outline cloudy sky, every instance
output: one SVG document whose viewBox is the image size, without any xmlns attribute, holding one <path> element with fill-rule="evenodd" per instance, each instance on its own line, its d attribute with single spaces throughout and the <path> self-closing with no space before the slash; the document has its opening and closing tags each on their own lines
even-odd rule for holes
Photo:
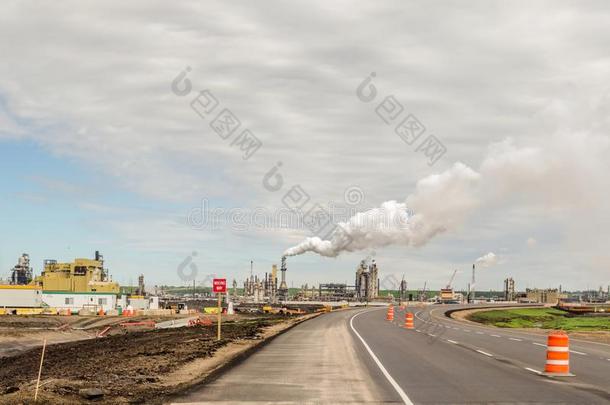
<svg viewBox="0 0 610 405">
<path fill-rule="evenodd" d="M 313 233 L 304 226 L 281 227 L 276 221 L 260 220 L 283 208 L 286 194 L 297 186 L 309 196 L 309 203 L 346 208 L 348 212 L 370 209 L 392 199 L 402 202 L 417 189 L 418 181 L 463 163 L 487 179 L 469 213 L 420 247 L 397 245 L 340 254 L 336 259 L 310 253 L 289 258 L 289 284 L 353 281 L 353 270 L 361 258 L 374 253 L 383 276 L 405 277 L 412 288 L 444 286 L 454 269 L 460 269 L 454 286 L 465 289 L 471 262 L 492 251 L 500 262 L 478 272 L 478 287 L 500 289 L 505 276 L 514 276 L 518 290 L 533 287 L 596 288 L 610 283 L 609 142 L 610 8 L 606 2 L 402 2 L 302 1 L 228 2 L 103 2 L 96 5 L 73 2 L 2 2 L 0 16 L 0 230 L 0 271 L 5 278 L 21 252 L 29 252 L 38 273 L 44 259 L 70 260 L 102 251 L 112 276 L 122 283 L 134 282 L 142 272 L 150 284 L 182 284 L 177 269 L 191 254 L 201 280 L 210 273 L 242 280 L 252 261 L 259 275 L 279 261 L 283 251 Z M 411 145 L 394 132 L 397 124 L 411 113 L 426 129 Z M 212 125 L 225 108 L 241 123 L 234 133 L 217 133 Z M 432 134 L 447 150 L 433 162 L 419 146 Z M 378 107 L 390 95 L 401 106 L 386 124 Z M 373 73 L 374 98 L 358 97 L 357 88 Z M 440 193 L 432 205 L 438 212 L 454 203 L 453 196 Z M 220 213 L 215 225 L 195 217 L 202 211 Z M 257 150 L 239 148 L 253 137 L 261 143 Z"/>
</svg>

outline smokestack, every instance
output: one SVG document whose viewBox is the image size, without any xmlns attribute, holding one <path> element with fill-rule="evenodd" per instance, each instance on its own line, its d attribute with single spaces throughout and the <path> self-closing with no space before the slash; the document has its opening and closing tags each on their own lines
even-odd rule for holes
<svg viewBox="0 0 610 405">
<path fill-rule="evenodd" d="M 473 262 L 472 269 L 472 278 L 470 286 L 471 302 L 474 303 L 475 299 L 475 293 L 476 295 L 475 288 L 475 265 Z"/>
<path fill-rule="evenodd" d="M 287 287 L 286 283 L 286 279 L 285 277 L 287 268 L 286 265 L 286 258 L 284 255 L 281 260 L 281 281 L 280 288 L 285 288 Z"/>
<path fill-rule="evenodd" d="M 287 268 L 286 263 L 286 258 L 284 255 L 281 260 L 281 282 L 278 290 L 279 294 L 280 300 L 285 301 L 287 300 L 288 296 L 288 289 L 286 281 L 286 272 Z"/>
<path fill-rule="evenodd" d="M 475 283 L 475 264 L 473 264 L 472 269 L 472 285 L 476 284 Z"/>
</svg>

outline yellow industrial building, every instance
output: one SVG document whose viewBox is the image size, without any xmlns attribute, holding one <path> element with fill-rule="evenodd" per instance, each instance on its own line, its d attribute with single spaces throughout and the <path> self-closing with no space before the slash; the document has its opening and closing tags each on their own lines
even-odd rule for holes
<svg viewBox="0 0 610 405">
<path fill-rule="evenodd" d="M 87 292 L 110 293 L 118 294 L 120 289 L 117 282 L 109 281 L 105 270 L 103 267 L 103 258 L 97 251 L 94 259 L 77 258 L 73 263 L 59 263 L 55 260 L 45 260 L 44 265 L 44 269 L 39 277 L 35 278 L 34 283 L 40 286 L 43 291 L 66 292 L 73 292 L 82 293 Z"/>
</svg>

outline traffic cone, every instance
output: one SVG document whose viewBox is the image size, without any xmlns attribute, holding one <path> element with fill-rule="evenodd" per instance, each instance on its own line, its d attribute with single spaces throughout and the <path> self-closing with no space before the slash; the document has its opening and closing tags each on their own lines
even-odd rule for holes
<svg viewBox="0 0 610 405">
<path fill-rule="evenodd" d="M 547 354 L 544 374 L 548 376 L 573 376 L 569 370 L 569 336 L 563 331 L 553 331 L 548 335 L 547 342 Z"/>
<path fill-rule="evenodd" d="M 394 310 L 393 306 L 389 306 L 388 309 L 386 317 L 386 320 L 391 321 L 395 320 L 394 319 Z"/>
<path fill-rule="evenodd" d="M 414 329 L 414 320 L 413 315 L 411 312 L 407 312 L 405 315 L 405 322 L 404 327 L 407 329 Z"/>
</svg>

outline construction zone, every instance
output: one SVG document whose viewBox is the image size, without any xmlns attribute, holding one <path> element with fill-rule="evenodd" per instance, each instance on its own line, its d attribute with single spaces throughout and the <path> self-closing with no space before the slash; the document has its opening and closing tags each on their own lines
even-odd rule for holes
<svg viewBox="0 0 610 405">
<path fill-rule="evenodd" d="M 285 257 L 281 267 L 282 281 L 278 280 L 277 266 L 261 283 L 254 275 L 245 281 L 243 290 L 230 292 L 225 279 L 214 279 L 213 287 L 189 294 L 171 293 L 156 288 L 146 288 L 143 275 L 139 276 L 137 286 L 121 286 L 110 277 L 101 254 L 96 251 L 93 259 L 78 258 L 71 262 L 61 263 L 55 260 L 44 260 L 42 272 L 37 276 L 31 266 L 29 255 L 24 253 L 10 272 L 7 282 L 0 283 L 0 404 L 8 404 L 37 402 L 55 404 L 82 403 L 89 400 L 104 403 L 163 403 L 183 391 L 202 382 L 269 339 L 303 321 L 320 314 L 348 307 L 345 302 L 290 301 L 285 277 L 287 268 Z"/>
<path fill-rule="evenodd" d="M 289 288 L 289 268 L 286 256 L 262 275 L 255 274 L 254 261 L 250 261 L 240 289 L 238 280 L 213 276 L 203 285 L 191 280 L 179 286 L 147 286 L 143 273 L 137 279 L 137 285 L 121 285 L 113 279 L 99 250 L 91 258 L 77 258 L 69 262 L 42 260 L 42 271 L 37 275 L 28 254 L 21 255 L 0 288 L 0 404 L 76 404 L 93 402 L 105 404 L 138 403 L 157 404 L 195 402 L 212 398 L 230 403 L 245 396 L 233 386 L 236 380 L 257 400 L 266 401 L 275 397 L 277 387 L 283 387 L 286 400 L 308 398 L 309 384 L 293 381 L 303 372 L 313 381 L 321 375 L 344 375 L 335 370 L 357 359 L 352 355 L 359 347 L 356 338 L 370 340 L 392 365 L 397 351 L 385 352 L 388 341 L 414 340 L 418 349 L 431 348 L 439 339 L 457 347 L 471 347 L 479 355 L 494 357 L 493 350 L 506 350 L 506 357 L 521 353 L 504 346 L 489 348 L 483 337 L 502 339 L 504 333 L 475 328 L 503 328 L 531 326 L 568 329 L 568 322 L 576 328 L 570 335 L 578 344 L 569 350 L 563 334 L 546 344 L 533 340 L 529 350 L 549 346 L 547 363 L 540 375 L 563 376 L 583 375 L 581 363 L 568 368 L 566 349 L 591 359 L 595 349 L 582 345 L 583 333 L 604 333 L 590 330 L 592 323 L 607 325 L 607 293 L 601 289 L 587 293 L 529 289 L 519 294 L 512 279 L 505 280 L 505 291 L 475 292 L 475 268 L 473 264 L 466 289 L 453 289 L 458 270 L 451 271 L 449 281 L 433 292 L 424 281 L 423 288 L 408 290 L 407 278 L 383 274 L 383 266 L 369 256 L 353 266 L 354 283 L 331 281 Z M 324 390 L 325 403 L 336 403 L 346 396 L 355 404 L 362 398 L 378 399 L 367 384 L 358 384 L 358 390 Z M 506 336 L 505 341 L 512 345 L 524 341 L 523 336 Z M 368 381 L 364 366 L 354 363 L 362 381 Z M 417 335 L 426 336 L 426 344 L 420 345 Z M 547 336 L 547 330 L 536 335 L 539 340 Z M 318 398 L 319 392 L 314 390 L 310 398 Z M 286 383 L 289 368 L 292 382 Z M 342 382 L 330 379 L 333 387 Z M 564 345 L 552 348 L 556 341 Z M 404 367 L 402 360 L 394 366 Z"/>
<path fill-rule="evenodd" d="M 222 340 L 216 340 L 216 329 L 211 320 L 186 323 L 184 327 L 159 329 L 154 329 L 154 320 L 149 323 L 145 321 L 132 322 L 135 328 L 122 324 L 113 328 L 114 332 L 99 338 L 99 333 L 107 328 L 102 325 L 84 329 L 84 333 L 78 333 L 76 341 L 57 343 L 47 346 L 44 355 L 44 372 L 39 384 L 38 400 L 44 403 L 80 403 L 84 400 L 96 399 L 102 403 L 161 403 L 163 399 L 191 385 L 202 382 L 206 376 L 239 354 L 296 323 L 300 319 L 281 316 L 268 315 L 264 316 L 235 316 L 225 321 Z M 41 347 L 37 346 L 0 359 L 0 404 L 29 403 L 34 396 L 41 355 Z M 61 327 L 48 329 L 59 336 Z M 44 322 L 26 322 L 39 328 Z M 70 325 L 83 324 L 81 320 Z M 48 322 L 46 326 L 51 327 L 53 322 Z"/>
</svg>

